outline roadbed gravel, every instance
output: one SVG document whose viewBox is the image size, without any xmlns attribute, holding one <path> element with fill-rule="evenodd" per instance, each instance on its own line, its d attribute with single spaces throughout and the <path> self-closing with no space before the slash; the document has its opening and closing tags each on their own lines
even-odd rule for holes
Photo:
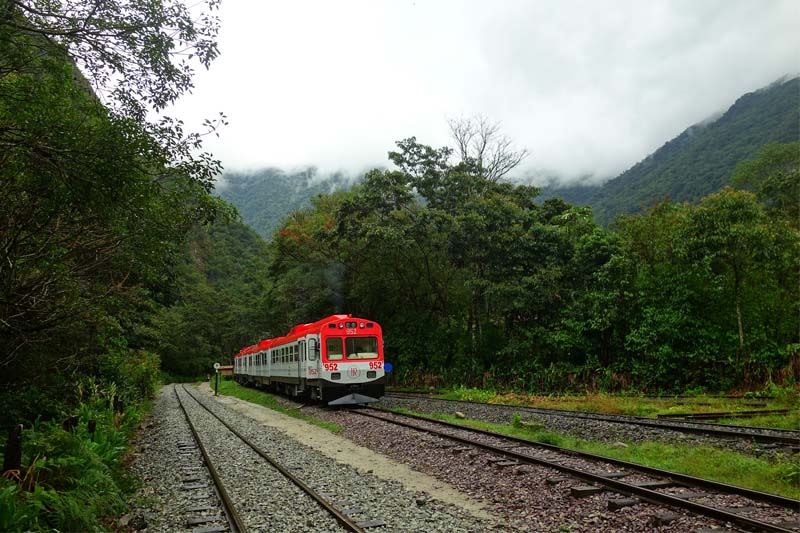
<svg viewBox="0 0 800 533">
<path fill-rule="evenodd" d="M 481 504 L 439 479 L 421 475 L 405 466 L 353 443 L 315 425 L 230 397 L 213 397 L 205 384 L 200 390 L 190 388 L 208 407 L 262 447 L 282 464 L 287 465 L 308 484 L 330 495 L 331 499 L 360 512 L 364 518 L 385 523 L 367 531 L 436 531 L 475 532 L 508 529 L 506 524 Z M 166 386 L 159 394 L 148 422 L 144 425 L 132 454 L 130 470 L 142 480 L 142 486 L 130 502 L 131 510 L 118 523 L 119 530 L 164 531 L 202 531 L 209 524 L 193 525 L 191 519 L 197 517 L 198 502 L 207 509 L 200 514 L 213 515 L 216 525 L 222 517 L 206 471 L 196 470 L 203 462 L 185 447 L 192 439 L 177 403 L 172 386 Z M 257 516 L 250 531 L 318 531 L 316 519 L 297 521 L 294 489 L 276 488 L 276 483 L 256 484 L 257 476 L 250 476 L 233 492 L 245 502 L 248 514 Z M 230 444 L 224 459 L 227 480 L 238 479 L 229 472 L 234 469 L 253 470 L 257 458 Z M 189 414 L 200 421 L 202 439 L 209 438 L 213 448 L 220 449 L 228 438 L 216 434 L 216 423 L 196 407 Z M 186 490 L 183 474 L 187 467 L 195 469 L 193 490 Z"/>
</svg>

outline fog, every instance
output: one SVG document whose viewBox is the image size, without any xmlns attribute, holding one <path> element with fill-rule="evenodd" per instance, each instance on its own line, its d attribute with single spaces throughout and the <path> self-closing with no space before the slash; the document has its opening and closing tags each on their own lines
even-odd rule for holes
<svg viewBox="0 0 800 533">
<path fill-rule="evenodd" d="M 203 118 L 225 111 L 230 123 L 206 145 L 229 171 L 251 171 L 268 165 L 288 169 L 315 165 L 321 174 L 339 170 L 354 176 L 373 166 L 389 166 L 386 154 L 399 139 L 415 135 L 420 142 L 437 146 L 449 144 L 447 119 L 481 114 L 501 123 L 504 133 L 531 153 L 516 175 L 556 176 L 568 183 L 583 178 L 597 182 L 615 176 L 691 125 L 727 109 L 740 96 L 800 70 L 800 2 L 794 1 L 540 1 L 302 1 L 261 3 L 226 1 L 221 7 L 220 59 L 196 77 L 194 91 L 168 112 L 198 127 Z"/>
</svg>

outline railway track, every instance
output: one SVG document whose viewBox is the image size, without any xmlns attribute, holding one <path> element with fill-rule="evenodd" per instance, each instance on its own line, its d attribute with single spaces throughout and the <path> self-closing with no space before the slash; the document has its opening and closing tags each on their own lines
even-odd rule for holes
<svg viewBox="0 0 800 533">
<path fill-rule="evenodd" d="M 800 531 L 800 501 L 711 481 L 580 452 L 441 421 L 436 421 L 415 415 L 399 414 L 373 408 L 364 408 L 353 412 L 452 441 L 460 453 L 472 449 L 488 451 L 499 457 L 499 461 L 489 461 L 500 467 L 514 467 L 521 464 L 533 464 L 549 467 L 591 484 L 583 487 L 572 487 L 573 494 L 578 497 L 606 490 L 629 497 L 609 501 L 609 507 L 619 508 L 641 502 L 646 502 L 686 510 L 731 524 L 748 531 L 791 532 Z M 567 480 L 554 478 L 556 483 Z M 625 478 L 637 480 L 628 482 Z"/>
<path fill-rule="evenodd" d="M 224 420 L 218 416 L 196 397 L 181 385 L 183 394 L 212 417 L 227 430 L 228 434 L 235 436 L 239 443 L 247 446 L 275 470 L 297 487 L 330 516 L 344 530 L 353 532 L 364 533 L 367 527 L 372 527 L 372 523 L 357 522 L 327 499 L 323 493 L 314 489 L 282 465 Z M 184 414 L 211 474 L 230 520 L 231 530 L 235 532 L 248 530 L 247 525 L 241 517 L 242 513 L 237 510 L 229 493 L 218 473 L 212 458 L 203 443 L 176 387 L 175 392 Z M 298 523 L 306 523 L 308 511 L 298 515 Z M 269 498 L 271 486 L 266 483 L 263 490 L 265 499 Z M 304 510 L 305 506 L 296 500 L 290 504 L 298 509 Z M 246 476 L 248 472 L 243 468 L 237 475 Z M 229 441 L 226 447 L 230 447 L 234 444 Z M 237 479 L 237 483 L 245 481 Z M 319 529 L 325 529 L 315 525 Z"/>
<path fill-rule="evenodd" d="M 630 424 L 650 428 L 675 431 L 692 434 L 709 435 L 726 439 L 742 440 L 759 443 L 790 448 L 795 452 L 800 451 L 800 431 L 780 430 L 776 429 L 747 426 L 738 426 L 681 420 L 660 419 L 623 415 L 609 415 L 586 412 L 541 408 L 536 408 L 466 401 L 435 398 L 422 394 L 416 394 L 391 392 L 386 394 L 384 398 L 413 399 L 419 399 L 427 401 L 459 403 L 499 409 L 512 410 L 516 412 L 575 418 L 589 419 L 612 423 Z"/>
</svg>

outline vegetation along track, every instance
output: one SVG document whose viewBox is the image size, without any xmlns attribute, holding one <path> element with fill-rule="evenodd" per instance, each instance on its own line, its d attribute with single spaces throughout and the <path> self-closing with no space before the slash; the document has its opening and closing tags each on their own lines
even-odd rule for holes
<svg viewBox="0 0 800 533">
<path fill-rule="evenodd" d="M 224 420 L 211 411 L 206 405 L 181 385 L 182 392 L 204 411 L 212 417 L 230 433 L 237 437 L 239 443 L 245 445 L 297 487 L 330 515 L 345 531 L 364 533 L 364 528 L 337 508 L 322 495 L 279 463 Z M 270 500 L 286 509 L 297 509 L 296 522 L 312 525 L 318 530 L 328 530 L 333 529 L 317 522 L 318 518 L 312 513 L 308 513 L 308 506 L 302 504 L 295 496 L 277 496 L 276 484 L 268 478 L 263 476 L 263 470 L 249 461 L 249 464 L 239 463 L 240 468 L 231 469 L 231 465 L 227 466 L 229 470 L 235 472 L 233 479 L 238 487 L 252 483 L 246 478 L 251 477 L 260 481 L 263 485 L 254 492 L 264 499 Z M 245 514 L 234 510 L 232 501 L 217 474 L 211 458 L 203 446 L 190 416 L 176 387 L 175 391 L 184 413 L 219 490 L 230 516 L 236 516 L 238 523 L 232 525 L 232 530 L 247 531 L 246 521 L 238 517 Z M 235 447 L 230 440 L 226 440 L 218 449 L 223 451 L 222 458 L 229 459 L 236 454 Z M 251 524 L 252 529 L 261 529 L 266 526 L 270 528 L 281 529 L 287 524 Z"/>
<path fill-rule="evenodd" d="M 789 532 L 800 526 L 797 514 L 800 501 L 653 468 L 508 436 L 489 431 L 477 429 L 414 415 L 393 413 L 381 409 L 367 408 L 352 412 L 454 441 L 467 446 L 489 451 L 507 460 L 509 466 L 520 463 L 535 464 L 550 467 L 592 484 L 593 487 L 576 488 L 577 493 L 608 490 L 635 498 L 621 501 L 620 505 L 637 503 L 641 501 L 688 510 L 700 515 L 730 523 L 749 531 Z M 639 477 L 637 482 L 622 481 L 627 477 Z M 609 472 L 606 465 L 612 465 L 616 470 Z"/>
<path fill-rule="evenodd" d="M 571 411 L 555 409 L 539 408 L 436 398 L 421 394 L 391 392 L 386 394 L 385 399 L 410 399 L 435 402 L 449 402 L 484 406 L 497 409 L 513 410 L 514 412 L 539 414 L 564 417 L 589 419 L 612 423 L 628 424 L 656 429 L 667 430 L 694 434 L 709 435 L 726 439 L 741 440 L 776 446 L 787 447 L 797 451 L 800 447 L 800 431 L 796 431 L 746 426 L 736 426 L 704 422 L 700 423 L 659 419 L 626 415 L 617 415 L 601 414 L 582 411 Z"/>
</svg>

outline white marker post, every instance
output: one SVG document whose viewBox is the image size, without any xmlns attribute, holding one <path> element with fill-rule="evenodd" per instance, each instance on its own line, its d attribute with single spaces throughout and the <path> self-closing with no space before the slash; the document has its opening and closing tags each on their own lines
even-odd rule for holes
<svg viewBox="0 0 800 533">
<path fill-rule="evenodd" d="M 219 373 L 220 363 L 216 362 L 213 364 L 215 371 L 215 394 L 213 395 L 217 396 L 218 394 L 218 389 Z"/>
</svg>

